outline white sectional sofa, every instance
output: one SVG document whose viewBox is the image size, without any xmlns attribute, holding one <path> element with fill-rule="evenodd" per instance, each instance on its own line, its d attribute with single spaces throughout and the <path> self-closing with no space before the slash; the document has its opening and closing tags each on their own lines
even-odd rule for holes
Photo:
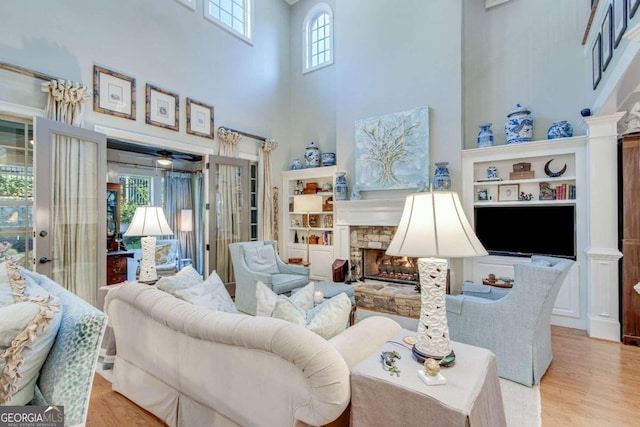
<svg viewBox="0 0 640 427">
<path fill-rule="evenodd" d="M 152 286 L 136 283 L 127 283 L 109 291 L 105 306 L 115 333 L 117 352 L 115 360 L 113 388 L 172 426 L 284 426 L 323 425 L 338 419 L 350 402 L 350 369 L 399 332 L 401 326 L 385 317 L 368 318 L 327 341 L 310 331 L 279 319 L 208 310 L 181 300 Z"/>
</svg>

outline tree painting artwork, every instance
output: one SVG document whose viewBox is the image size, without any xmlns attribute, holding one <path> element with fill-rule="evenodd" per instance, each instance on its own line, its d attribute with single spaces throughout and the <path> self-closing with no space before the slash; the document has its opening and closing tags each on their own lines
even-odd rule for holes
<svg viewBox="0 0 640 427">
<path fill-rule="evenodd" d="M 411 110 L 358 120 L 355 124 L 356 132 L 356 147 L 355 151 L 356 169 L 356 183 L 362 191 L 411 188 L 417 188 L 419 182 L 429 183 L 429 106 L 423 106 Z"/>
</svg>

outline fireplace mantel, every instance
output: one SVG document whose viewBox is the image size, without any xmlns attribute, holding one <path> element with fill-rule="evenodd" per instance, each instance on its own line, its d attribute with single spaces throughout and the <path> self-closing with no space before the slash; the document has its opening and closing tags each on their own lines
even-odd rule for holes
<svg viewBox="0 0 640 427">
<path fill-rule="evenodd" d="M 352 227 L 395 227 L 399 224 L 404 206 L 404 197 L 392 199 L 375 199 L 340 201 L 334 201 L 333 207 L 334 213 L 334 237 L 335 253 L 338 258 L 345 259 L 351 259 L 351 253 L 350 248 L 351 242 L 350 231 Z"/>
<path fill-rule="evenodd" d="M 400 221 L 404 205 L 405 198 L 397 198 L 395 199 L 353 200 L 345 201 L 334 201 L 334 217 L 335 225 L 340 226 L 397 226 Z"/>
</svg>

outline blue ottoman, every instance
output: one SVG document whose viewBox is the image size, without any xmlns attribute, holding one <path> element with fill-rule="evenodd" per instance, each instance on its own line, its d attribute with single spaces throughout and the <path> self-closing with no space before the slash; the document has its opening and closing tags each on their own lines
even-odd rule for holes
<svg viewBox="0 0 640 427">
<path fill-rule="evenodd" d="M 325 281 L 319 281 L 315 283 L 314 289 L 323 291 L 324 296 L 325 300 L 331 298 L 343 292 L 351 299 L 353 305 L 355 305 L 355 293 L 354 288 L 352 285 L 341 283 L 337 283 Z"/>
</svg>

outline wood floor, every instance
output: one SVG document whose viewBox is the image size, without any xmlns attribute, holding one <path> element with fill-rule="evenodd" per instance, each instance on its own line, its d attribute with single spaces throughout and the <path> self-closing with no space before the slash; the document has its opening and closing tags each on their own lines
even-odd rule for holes
<svg viewBox="0 0 640 427">
<path fill-rule="evenodd" d="M 552 327 L 553 362 L 541 382 L 542 418 L 543 426 L 561 427 L 566 426 L 594 426 L 603 427 L 640 426 L 640 347 L 636 347 L 588 338 L 583 331 L 558 327 Z M 87 427 L 119 427 L 124 425 L 147 426 L 164 426 L 163 422 L 112 390 L 109 383 L 96 373 L 87 422 Z"/>
</svg>

